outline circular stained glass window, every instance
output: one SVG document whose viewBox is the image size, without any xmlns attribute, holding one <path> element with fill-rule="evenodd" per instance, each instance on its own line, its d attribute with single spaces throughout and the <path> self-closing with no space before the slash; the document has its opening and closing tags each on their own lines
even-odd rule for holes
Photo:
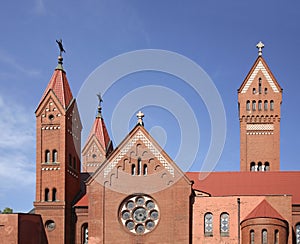
<svg viewBox="0 0 300 244">
<path fill-rule="evenodd" d="M 49 231 L 53 231 L 55 229 L 56 225 L 54 221 L 52 220 L 47 220 L 45 224 L 46 229 Z"/>
<path fill-rule="evenodd" d="M 151 197 L 142 195 L 137 195 L 131 197 L 127 199 L 121 204 L 119 214 L 120 219 L 125 228 L 132 233 L 139 235 L 147 233 L 151 231 L 157 226 L 159 219 L 159 210 L 157 205 Z"/>
</svg>

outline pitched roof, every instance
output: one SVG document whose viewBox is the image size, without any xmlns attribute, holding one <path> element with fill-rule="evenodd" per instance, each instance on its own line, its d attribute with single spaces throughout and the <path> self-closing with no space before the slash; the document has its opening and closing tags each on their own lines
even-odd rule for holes
<svg viewBox="0 0 300 244">
<path fill-rule="evenodd" d="M 89 202 L 88 197 L 88 195 L 87 194 L 83 195 L 83 197 L 73 206 L 78 207 L 88 207 Z"/>
<path fill-rule="evenodd" d="M 268 218 L 272 218 L 284 220 L 284 219 L 269 203 L 264 199 L 259 205 L 248 214 L 244 220 L 246 220 L 256 218 L 262 218 L 260 217 Z"/>
<path fill-rule="evenodd" d="M 251 69 L 247 75 L 245 79 L 238 90 L 239 93 L 243 93 L 247 92 L 248 89 L 252 83 L 258 72 L 261 71 L 266 78 L 269 84 L 274 92 L 280 92 L 283 90 L 282 89 L 277 81 L 275 77 L 272 73 L 266 62 L 262 56 L 258 56 Z"/>
<path fill-rule="evenodd" d="M 66 109 L 70 103 L 72 101 L 73 97 L 66 75 L 65 71 L 61 68 L 60 67 L 62 66 L 58 66 L 55 70 L 43 95 L 40 102 L 42 102 L 42 101 L 49 91 L 50 90 L 52 90 L 64 108 Z"/>
<path fill-rule="evenodd" d="M 227 196 L 250 195 L 292 195 L 292 204 L 300 204 L 300 192 L 299 187 L 300 171 L 270 171 L 268 172 L 213 172 L 209 173 L 189 172 L 186 173 L 189 179 L 194 181 L 193 188 L 202 191 L 207 192 L 213 196 Z M 203 179 L 198 179 L 201 174 L 207 176 Z"/>
<path fill-rule="evenodd" d="M 108 150 L 111 143 L 111 140 L 105 125 L 104 121 L 102 117 L 96 117 L 96 118 L 93 125 L 87 140 L 87 143 L 94 135 L 100 143 L 103 148 L 107 151 Z"/>
</svg>

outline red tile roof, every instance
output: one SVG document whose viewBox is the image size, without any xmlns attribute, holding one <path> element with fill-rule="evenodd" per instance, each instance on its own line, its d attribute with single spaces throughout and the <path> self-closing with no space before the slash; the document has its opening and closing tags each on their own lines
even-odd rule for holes
<svg viewBox="0 0 300 244">
<path fill-rule="evenodd" d="M 73 98 L 73 96 L 66 75 L 65 71 L 57 68 L 54 72 L 43 95 L 41 101 L 42 101 L 48 92 L 49 90 L 53 90 L 53 91 L 57 97 L 64 108 L 67 108 Z"/>
<path fill-rule="evenodd" d="M 300 176 L 300 171 L 271 171 L 269 172 L 213 172 L 209 173 L 189 172 L 186 173 L 189 179 L 194 181 L 193 188 L 202 191 L 210 193 L 213 196 L 226 196 L 249 195 L 292 195 L 292 204 L 300 204 L 300 190 L 299 186 Z M 201 175 L 207 178 L 199 179 Z"/>
<path fill-rule="evenodd" d="M 272 218 L 284 220 L 284 219 L 269 203 L 265 200 L 263 200 L 255 209 L 251 211 L 249 215 L 243 220 L 246 220 L 256 218 L 264 217 L 267 218 Z"/>
<path fill-rule="evenodd" d="M 73 206 L 78 207 L 87 207 L 89 203 L 87 194 L 86 194 Z"/>
<path fill-rule="evenodd" d="M 88 142 L 94 134 L 97 139 L 98 139 L 100 143 L 106 151 L 108 148 L 109 144 L 111 140 L 107 131 L 104 121 L 102 117 L 96 117 L 88 138 L 87 141 Z"/>
</svg>

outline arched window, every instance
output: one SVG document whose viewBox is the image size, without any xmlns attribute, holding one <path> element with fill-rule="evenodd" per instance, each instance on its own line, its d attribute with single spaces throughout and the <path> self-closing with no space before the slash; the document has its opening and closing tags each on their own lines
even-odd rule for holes
<svg viewBox="0 0 300 244">
<path fill-rule="evenodd" d="M 268 244 L 268 240 L 267 231 L 268 230 L 264 229 L 262 231 L 262 244 Z"/>
<path fill-rule="evenodd" d="M 250 230 L 250 244 L 254 244 L 255 242 L 255 235 L 254 230 Z"/>
<path fill-rule="evenodd" d="M 264 102 L 264 110 L 268 110 L 268 101 L 266 99 Z"/>
<path fill-rule="evenodd" d="M 204 232 L 205 236 L 213 236 L 213 214 L 211 213 L 206 213 L 204 216 Z"/>
<path fill-rule="evenodd" d="M 262 171 L 262 163 L 260 162 L 258 162 L 258 171 Z"/>
<path fill-rule="evenodd" d="M 227 213 L 222 213 L 220 216 L 220 232 L 221 236 L 229 236 L 229 214 Z"/>
<path fill-rule="evenodd" d="M 254 99 L 252 102 L 252 110 L 255 111 L 256 109 L 256 101 Z"/>
<path fill-rule="evenodd" d="M 52 160 L 53 162 L 57 162 L 57 150 L 54 149 L 52 152 Z"/>
<path fill-rule="evenodd" d="M 45 152 L 45 162 L 49 163 L 50 161 L 50 152 L 51 151 L 47 150 Z"/>
<path fill-rule="evenodd" d="M 274 101 L 272 99 L 270 102 L 270 110 L 273 111 L 274 109 Z"/>
<path fill-rule="evenodd" d="M 84 244 L 88 244 L 88 223 L 84 223 L 81 228 L 81 243 Z"/>
<path fill-rule="evenodd" d="M 135 164 L 132 164 L 131 167 L 131 175 L 135 175 L 136 173 L 136 168 Z"/>
<path fill-rule="evenodd" d="M 49 190 L 47 187 L 45 190 L 45 194 L 44 199 L 45 201 L 49 201 Z"/>
<path fill-rule="evenodd" d="M 265 95 L 266 94 L 268 93 L 268 89 L 266 87 L 264 90 Z"/>
<path fill-rule="evenodd" d="M 250 167 L 250 171 L 255 171 L 255 162 L 251 162 Z"/>
<path fill-rule="evenodd" d="M 253 94 L 256 94 L 256 90 L 257 89 L 253 88 Z"/>
<path fill-rule="evenodd" d="M 249 99 L 246 103 L 246 110 L 249 111 L 250 111 L 250 103 Z"/>
<path fill-rule="evenodd" d="M 274 233 L 274 244 L 279 244 L 279 231 L 276 229 Z"/>
<path fill-rule="evenodd" d="M 141 158 L 138 158 L 137 167 L 137 175 L 141 175 L 142 171 L 141 173 L 142 169 L 142 164 L 141 160 L 142 162 Z"/>
<path fill-rule="evenodd" d="M 300 223 L 297 223 L 296 225 L 296 229 L 295 227 L 296 231 L 295 230 L 296 233 L 296 244 L 300 244 Z"/>
<path fill-rule="evenodd" d="M 259 87 L 259 94 L 263 93 L 262 92 L 262 80 L 263 79 L 259 78 L 259 85 L 258 83 Z"/>
<path fill-rule="evenodd" d="M 258 105 L 258 110 L 261 111 L 262 109 L 262 102 L 263 101 L 259 100 Z"/>
<path fill-rule="evenodd" d="M 269 162 L 265 162 L 265 171 L 270 171 L 270 166 Z"/>
<path fill-rule="evenodd" d="M 143 175 L 147 175 L 148 171 L 147 164 L 144 164 L 143 167 Z"/>
<path fill-rule="evenodd" d="M 52 201 L 56 201 L 56 195 L 57 191 L 56 188 L 53 188 L 52 191 Z"/>
</svg>

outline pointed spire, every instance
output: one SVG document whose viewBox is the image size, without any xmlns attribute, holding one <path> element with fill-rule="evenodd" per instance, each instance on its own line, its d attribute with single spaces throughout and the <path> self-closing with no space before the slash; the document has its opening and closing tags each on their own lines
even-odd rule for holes
<svg viewBox="0 0 300 244">
<path fill-rule="evenodd" d="M 264 48 L 264 44 L 260 41 L 256 46 L 258 49 L 258 56 L 262 56 L 262 49 Z"/>
<path fill-rule="evenodd" d="M 136 115 L 138 119 L 137 124 L 144 126 L 143 119 L 144 115 L 140 110 Z"/>
</svg>

